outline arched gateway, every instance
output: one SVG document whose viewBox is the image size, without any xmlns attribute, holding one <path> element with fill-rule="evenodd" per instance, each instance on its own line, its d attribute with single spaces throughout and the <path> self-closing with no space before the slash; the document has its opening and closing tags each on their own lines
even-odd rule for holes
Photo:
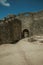
<svg viewBox="0 0 43 65">
<path fill-rule="evenodd" d="M 23 36 L 23 38 L 29 37 L 29 30 L 28 29 L 24 29 L 22 34 Z"/>
</svg>

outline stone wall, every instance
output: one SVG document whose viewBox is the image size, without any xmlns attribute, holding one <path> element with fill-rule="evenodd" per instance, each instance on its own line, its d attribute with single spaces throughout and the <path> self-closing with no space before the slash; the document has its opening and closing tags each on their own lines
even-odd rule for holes
<svg viewBox="0 0 43 65">
<path fill-rule="evenodd" d="M 22 33 L 24 29 L 27 29 L 29 31 L 29 35 L 33 35 L 36 34 L 34 35 L 39 34 L 43 34 L 43 11 L 39 12 L 31 13 L 27 12 L 29 13 L 24 13 L 20 14 L 17 16 L 16 17 L 21 20 L 22 26 Z"/>
<path fill-rule="evenodd" d="M 31 13 L 30 12 L 22 13 L 16 16 L 17 15 L 9 15 L 2 20 L 0 20 L 0 42 L 2 40 L 6 42 L 10 42 L 8 41 L 12 42 L 10 41 L 20 40 L 22 37 L 23 32 L 25 29 L 28 30 L 29 34 L 29 36 L 34 35 L 38 35 L 43 34 L 43 11 L 39 12 Z"/>
<path fill-rule="evenodd" d="M 13 17 L 9 16 L 8 18 L 5 17 L 0 23 L 0 42 L 5 43 L 10 43 L 15 42 L 19 40 L 20 40 L 21 36 L 21 21 Z"/>
</svg>

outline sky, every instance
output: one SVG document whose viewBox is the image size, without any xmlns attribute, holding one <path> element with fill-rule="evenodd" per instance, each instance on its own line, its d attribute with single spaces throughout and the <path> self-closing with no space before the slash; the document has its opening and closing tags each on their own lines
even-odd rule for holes
<svg viewBox="0 0 43 65">
<path fill-rule="evenodd" d="M 16 15 L 23 12 L 34 12 L 43 10 L 43 0 L 0 0 L 0 19 L 1 19 L 6 16 L 10 14 L 16 14 Z"/>
</svg>

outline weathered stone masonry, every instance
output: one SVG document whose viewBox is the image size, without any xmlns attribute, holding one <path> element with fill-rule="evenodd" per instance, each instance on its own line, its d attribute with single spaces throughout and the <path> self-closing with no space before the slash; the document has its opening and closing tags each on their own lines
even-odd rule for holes
<svg viewBox="0 0 43 65">
<path fill-rule="evenodd" d="M 5 19 L 1 22 L 0 23 L 0 41 L 3 43 L 12 43 L 17 41 L 21 39 L 21 21 L 17 19 L 13 16 L 9 16 L 9 18 L 3 18 Z"/>
<path fill-rule="evenodd" d="M 22 13 L 18 15 L 10 15 L 6 17 L 2 20 L 0 20 L 0 41 L 4 43 L 6 43 L 7 41 L 7 43 L 16 41 L 21 39 L 22 38 L 22 34 L 25 29 L 28 30 L 29 34 L 29 36 L 34 35 L 42 35 L 43 33 L 43 11 L 39 12 L 33 13 L 28 12 L 24 13 Z"/>
<path fill-rule="evenodd" d="M 24 29 L 27 29 L 29 32 L 30 37 L 32 35 L 36 35 L 43 34 L 43 11 L 40 12 L 32 13 L 29 12 L 25 13 L 23 13 L 18 15 L 17 18 L 21 20 L 22 24 L 22 33 Z"/>
</svg>

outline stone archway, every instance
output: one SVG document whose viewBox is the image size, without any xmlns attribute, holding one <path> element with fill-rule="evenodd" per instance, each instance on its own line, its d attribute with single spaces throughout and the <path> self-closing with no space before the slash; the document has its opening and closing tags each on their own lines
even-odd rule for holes
<svg viewBox="0 0 43 65">
<path fill-rule="evenodd" d="M 28 29 L 24 29 L 22 35 L 23 38 L 29 37 L 29 30 Z"/>
</svg>

